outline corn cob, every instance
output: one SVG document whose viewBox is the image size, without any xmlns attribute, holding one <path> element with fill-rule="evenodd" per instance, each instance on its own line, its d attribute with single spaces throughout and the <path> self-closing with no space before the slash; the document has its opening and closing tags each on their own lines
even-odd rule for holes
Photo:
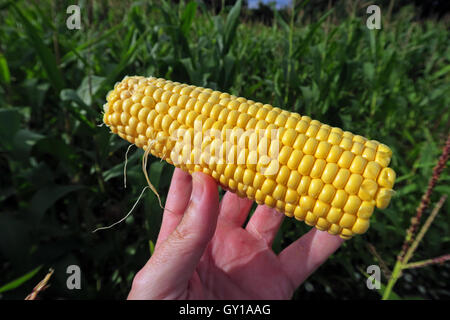
<svg viewBox="0 0 450 320">
<path fill-rule="evenodd" d="M 320 122 L 304 116 L 230 94 L 153 77 L 126 77 L 107 95 L 107 102 L 104 106 L 104 122 L 113 133 L 158 157 L 188 172 L 201 171 L 213 177 L 221 186 L 238 194 L 266 205 L 318 229 L 349 239 L 355 234 L 363 234 L 369 227 L 369 219 L 375 207 L 385 209 L 389 204 L 395 179 L 395 171 L 388 167 L 393 152 L 386 145 Z M 215 131 L 212 136 L 205 133 Z"/>
</svg>

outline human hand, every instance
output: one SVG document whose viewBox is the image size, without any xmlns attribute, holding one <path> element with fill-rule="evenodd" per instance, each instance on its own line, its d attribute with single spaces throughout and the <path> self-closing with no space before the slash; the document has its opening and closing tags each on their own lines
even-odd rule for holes
<svg viewBox="0 0 450 320">
<path fill-rule="evenodd" d="M 242 226 L 245 222 L 253 202 L 248 199 L 243 199 L 228 191 L 220 203 L 216 183 L 212 178 L 202 173 L 195 173 L 191 175 L 179 169 L 175 169 L 167 199 L 161 227 L 153 255 L 135 277 L 128 299 L 290 299 L 298 286 L 326 260 L 343 243 L 342 239 L 314 228 L 276 255 L 271 248 L 273 240 L 283 220 L 284 215 L 264 205 L 259 205 L 244 229 Z"/>
</svg>

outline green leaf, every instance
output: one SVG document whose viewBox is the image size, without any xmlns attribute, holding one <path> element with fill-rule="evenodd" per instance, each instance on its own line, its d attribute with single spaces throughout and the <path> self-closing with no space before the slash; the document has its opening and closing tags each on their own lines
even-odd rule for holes
<svg viewBox="0 0 450 320">
<path fill-rule="evenodd" d="M 51 83 L 55 90 L 58 92 L 65 87 L 65 83 L 60 71 L 57 66 L 56 59 L 52 52 L 45 44 L 43 40 L 40 36 L 38 32 L 36 27 L 32 24 L 31 19 L 19 6 L 12 2 L 12 5 L 16 12 L 19 19 L 24 25 L 28 40 L 32 45 L 40 59 Z"/>
<path fill-rule="evenodd" d="M 16 157 L 21 159 L 25 159 L 29 157 L 30 150 L 37 142 L 45 137 L 44 135 L 31 131 L 27 129 L 20 129 L 16 134 L 13 141 L 13 151 Z"/>
<path fill-rule="evenodd" d="M 6 292 L 14 289 L 20 286 L 32 278 L 39 272 L 42 267 L 42 265 L 41 265 L 24 275 L 12 281 L 7 284 L 0 287 L 0 293 Z"/>
<path fill-rule="evenodd" d="M 12 150 L 12 145 L 13 139 L 20 127 L 20 122 L 21 118 L 19 112 L 14 109 L 1 109 L 0 112 L 0 150 Z"/>
<path fill-rule="evenodd" d="M 238 0 L 235 4 L 230 11 L 227 17 L 225 27 L 225 35 L 224 52 L 221 54 L 226 54 L 229 50 L 232 43 L 235 38 L 236 34 L 236 30 L 239 24 L 239 21 L 238 21 L 242 5 L 242 0 Z"/>
<path fill-rule="evenodd" d="M 97 93 L 105 79 L 104 77 L 94 76 L 86 76 L 81 83 L 80 87 L 76 90 L 78 95 L 82 100 L 86 106 L 91 106 L 92 102 L 92 97 L 94 97 Z"/>
<path fill-rule="evenodd" d="M 4 55 L 0 53 L 0 81 L 8 85 L 10 84 L 10 72 L 9 70 L 7 61 Z"/>
<path fill-rule="evenodd" d="M 184 34 L 186 38 L 187 37 L 191 27 L 192 23 L 193 19 L 194 20 L 197 8 L 197 3 L 193 1 L 190 1 L 186 6 L 182 14 L 181 19 L 181 30 Z"/>
<path fill-rule="evenodd" d="M 42 188 L 34 194 L 31 200 L 30 207 L 31 212 L 34 216 L 35 221 L 39 221 L 42 217 L 44 213 L 60 199 L 72 192 L 85 188 L 84 186 L 78 185 L 70 185 L 66 186 L 55 185 L 51 186 Z"/>
</svg>

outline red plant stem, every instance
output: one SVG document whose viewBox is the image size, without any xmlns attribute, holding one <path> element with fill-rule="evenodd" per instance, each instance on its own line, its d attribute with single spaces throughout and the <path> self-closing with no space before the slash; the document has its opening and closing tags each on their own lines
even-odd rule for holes
<svg viewBox="0 0 450 320">
<path fill-rule="evenodd" d="M 427 266 L 433 264 L 441 264 L 445 262 L 450 260 L 450 254 L 446 254 L 438 257 L 421 261 L 410 263 L 406 265 L 403 266 L 403 269 L 419 268 Z"/>
<path fill-rule="evenodd" d="M 450 133 L 447 138 L 446 144 L 444 145 L 442 154 L 433 170 L 433 174 L 429 182 L 428 187 L 425 193 L 422 198 L 421 202 L 416 212 L 416 216 L 411 219 L 411 225 L 407 231 L 407 235 L 404 242 L 402 249 L 397 259 L 400 261 L 402 260 L 413 240 L 416 231 L 419 224 L 424 211 L 428 206 L 430 202 L 430 198 L 433 190 L 436 185 L 439 178 L 445 166 L 450 154 Z"/>
</svg>

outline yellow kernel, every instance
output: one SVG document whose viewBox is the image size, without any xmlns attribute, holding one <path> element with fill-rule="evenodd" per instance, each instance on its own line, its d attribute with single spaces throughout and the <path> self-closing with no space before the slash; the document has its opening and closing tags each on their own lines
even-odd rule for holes
<svg viewBox="0 0 450 320">
<path fill-rule="evenodd" d="M 378 189 L 378 184 L 374 181 L 370 179 L 364 179 L 364 180 L 361 185 L 358 192 L 358 196 L 363 200 L 368 201 L 373 200 L 375 196 Z"/>
<path fill-rule="evenodd" d="M 388 153 L 381 151 L 377 151 L 375 158 L 375 161 L 381 165 L 382 167 L 386 167 L 389 165 L 391 158 L 391 157 Z"/>
<path fill-rule="evenodd" d="M 337 145 L 333 145 L 330 150 L 327 156 L 326 161 L 332 163 L 337 163 L 339 160 L 344 150 Z"/>
<path fill-rule="evenodd" d="M 308 189 L 308 195 L 309 195 L 314 198 L 317 198 L 321 191 L 324 185 L 323 181 L 320 179 L 312 179 L 312 180 Z"/>
<path fill-rule="evenodd" d="M 337 189 L 343 189 L 345 186 L 350 177 L 351 173 L 348 169 L 340 169 L 337 174 L 332 184 Z"/>
<path fill-rule="evenodd" d="M 293 204 L 289 203 L 286 203 L 284 207 L 284 211 L 285 215 L 289 217 L 293 217 L 294 216 L 294 212 L 297 206 Z"/>
<path fill-rule="evenodd" d="M 376 207 L 380 209 L 384 209 L 388 206 L 392 196 L 394 192 L 392 189 L 382 188 L 380 188 L 376 196 Z"/>
<path fill-rule="evenodd" d="M 377 150 L 377 152 L 380 152 L 385 154 L 389 157 L 393 156 L 392 155 L 392 151 L 389 147 L 384 144 L 379 144 Z"/>
<path fill-rule="evenodd" d="M 336 235 L 340 233 L 342 229 L 343 228 L 336 224 L 331 224 L 331 225 L 327 231 L 329 234 Z"/>
<path fill-rule="evenodd" d="M 111 121 L 112 125 L 117 126 L 121 123 L 121 121 L 120 114 L 118 113 L 114 113 L 111 118 Z"/>
<path fill-rule="evenodd" d="M 330 209 L 330 205 L 324 202 L 319 200 L 318 202 L 317 200 L 313 209 L 313 212 L 316 216 L 321 217 L 325 217 L 329 211 Z"/>
<path fill-rule="evenodd" d="M 353 215 L 348 213 L 344 213 L 339 222 L 339 225 L 344 228 L 351 228 L 355 222 L 356 220 L 356 216 Z"/>
<path fill-rule="evenodd" d="M 315 158 L 311 155 L 304 155 L 302 159 L 298 168 L 298 170 L 300 173 L 300 174 L 305 176 L 310 174 L 312 168 L 315 161 Z"/>
<path fill-rule="evenodd" d="M 285 199 L 284 199 L 286 203 L 291 204 L 297 204 L 297 203 L 299 199 L 299 194 L 293 189 L 288 188 L 286 192 Z"/>
<path fill-rule="evenodd" d="M 276 204 L 277 200 L 271 196 L 269 195 L 267 195 L 264 200 L 264 203 L 268 206 L 272 208 L 274 208 Z"/>
<path fill-rule="evenodd" d="M 306 135 L 311 138 L 314 138 L 317 134 L 320 128 L 318 125 L 315 125 L 311 123 L 308 128 L 306 132 Z"/>
<path fill-rule="evenodd" d="M 310 211 L 309 210 L 305 218 L 305 223 L 311 226 L 314 226 L 316 223 L 318 219 L 318 218 L 315 214 Z"/>
<path fill-rule="evenodd" d="M 325 219 L 321 217 L 319 217 L 316 223 L 315 227 L 320 230 L 323 231 L 327 230 L 330 226 L 331 224 Z"/>
<path fill-rule="evenodd" d="M 298 122 L 298 121 L 295 117 L 289 116 L 287 120 L 285 126 L 286 128 L 290 128 L 295 130 L 296 126 Z"/>
<path fill-rule="evenodd" d="M 343 208 L 347 201 L 349 197 L 349 195 L 343 190 L 342 189 L 338 189 L 331 203 L 332 206 L 336 208 Z"/>
<path fill-rule="evenodd" d="M 300 196 L 299 206 L 307 210 L 312 210 L 315 204 L 315 199 L 310 196 L 302 196 L 301 198 Z"/>
<path fill-rule="evenodd" d="M 319 195 L 318 199 L 326 203 L 331 203 L 332 200 L 336 192 L 336 189 L 330 184 L 326 184 L 322 189 L 322 190 Z"/>
<path fill-rule="evenodd" d="M 363 177 L 359 174 L 351 174 L 351 175 L 346 185 L 345 186 L 345 191 L 350 194 L 357 194 L 361 185 L 363 181 Z"/>
<path fill-rule="evenodd" d="M 268 112 L 266 117 L 265 118 L 266 121 L 271 124 L 274 124 L 276 117 L 277 119 L 278 114 L 279 113 L 273 110 L 272 110 Z"/>
<path fill-rule="evenodd" d="M 129 113 L 132 105 L 134 104 L 131 98 L 127 98 L 129 99 L 124 100 L 122 104 L 122 107 L 123 111 Z"/>
<path fill-rule="evenodd" d="M 349 170 L 353 173 L 358 174 L 362 174 L 367 164 L 367 160 L 362 157 L 363 156 L 357 155 L 353 160 L 350 166 Z"/>
<path fill-rule="evenodd" d="M 287 117 L 281 114 L 279 114 L 276 118 L 274 124 L 278 126 L 282 127 L 286 124 L 287 118 Z M 294 131 L 295 133 L 295 130 Z"/>
<path fill-rule="evenodd" d="M 296 139 L 292 147 L 297 150 L 302 150 L 305 144 L 308 139 L 308 137 L 304 134 L 299 134 Z"/>
<path fill-rule="evenodd" d="M 330 129 L 328 129 L 324 126 L 321 126 L 318 132 L 317 131 L 316 139 L 317 139 L 321 141 L 327 141 L 328 136 L 330 132 Z"/>
<path fill-rule="evenodd" d="M 307 155 L 314 155 L 314 154 L 319 143 L 319 142 L 317 139 L 313 138 L 309 138 L 306 142 L 303 148 L 303 153 Z"/>
<path fill-rule="evenodd" d="M 167 113 L 168 109 L 169 109 L 169 105 L 166 103 L 164 102 L 160 102 L 156 104 L 155 109 L 159 114 L 163 114 Z"/>
<path fill-rule="evenodd" d="M 281 164 L 285 165 L 288 164 L 291 159 L 293 155 L 293 150 L 292 148 L 288 146 L 284 146 L 281 150 L 278 155 L 278 159 L 280 163 Z M 273 145 L 277 145 L 275 144 L 271 144 L 271 146 Z M 297 167 L 295 167 L 295 169 L 296 171 Z M 290 169 L 293 170 L 295 170 L 294 169 Z"/>
<path fill-rule="evenodd" d="M 359 218 L 368 219 L 370 218 L 374 210 L 374 201 L 363 201 L 360 206 L 357 212 L 357 215 Z"/>
<path fill-rule="evenodd" d="M 366 219 L 358 218 L 357 217 L 356 221 L 351 229 L 353 233 L 357 234 L 361 234 L 365 233 L 368 229 L 370 225 L 370 221 Z"/>
<path fill-rule="evenodd" d="M 287 189 L 287 188 L 280 184 L 278 184 L 274 189 L 273 193 L 272 194 L 273 198 L 277 200 L 283 200 L 285 196 Z"/>
<path fill-rule="evenodd" d="M 331 207 L 326 217 L 327 221 L 328 221 L 331 223 L 338 223 L 341 218 L 343 214 L 343 211 L 340 209 L 335 207 Z"/>
<path fill-rule="evenodd" d="M 314 164 L 312 169 L 310 173 L 310 176 L 313 178 L 319 178 L 321 177 L 326 165 L 327 164 L 325 160 L 321 159 L 317 159 Z"/>
<path fill-rule="evenodd" d="M 354 195 L 350 195 L 343 209 L 344 211 L 345 212 L 350 214 L 355 215 L 359 209 L 362 202 L 360 198 L 358 196 Z"/>
<path fill-rule="evenodd" d="M 325 141 L 321 141 L 318 145 L 318 146 L 315 153 L 315 157 L 319 159 L 326 159 L 330 150 L 331 150 L 332 145 L 329 143 Z"/>
<path fill-rule="evenodd" d="M 127 125 L 130 118 L 130 115 L 128 113 L 124 112 L 123 112 L 120 117 L 122 125 L 125 125 L 123 126 Z"/>
<path fill-rule="evenodd" d="M 287 129 L 283 135 L 282 138 L 282 143 L 287 146 L 293 146 L 294 143 L 296 138 L 297 138 L 297 132 L 293 129 Z"/>
<path fill-rule="evenodd" d="M 114 102 L 113 105 L 112 109 L 116 112 L 122 112 L 122 106 L 123 102 L 122 100 L 118 100 Z"/>
<path fill-rule="evenodd" d="M 332 183 L 336 176 L 339 170 L 339 168 L 337 164 L 333 163 L 327 163 L 323 171 L 321 178 L 325 183 Z"/>
<path fill-rule="evenodd" d="M 328 137 L 328 140 L 327 140 L 330 144 L 334 146 L 335 145 L 339 146 L 340 143 L 342 139 L 342 136 L 339 134 L 335 132 L 331 132 Z"/>
<path fill-rule="evenodd" d="M 351 152 L 355 154 L 356 155 L 361 155 L 364 149 L 364 145 L 363 144 L 358 142 L 354 142 L 352 148 L 351 147 Z"/>
<path fill-rule="evenodd" d="M 293 151 L 292 152 L 289 157 L 289 160 L 287 161 L 287 165 L 289 169 L 293 170 L 297 170 L 301 161 L 303 157 L 303 152 L 299 150 L 295 150 L 289 149 Z M 283 149 L 284 149 L 283 147 L 282 151 L 283 153 Z"/>
<path fill-rule="evenodd" d="M 380 173 L 378 178 L 377 181 L 380 186 L 385 188 L 392 189 L 393 186 L 395 181 L 396 175 L 394 170 L 390 168 L 383 168 Z"/>
<path fill-rule="evenodd" d="M 180 99 L 180 95 L 176 93 L 175 93 L 171 95 L 167 103 L 168 103 L 169 106 L 180 105 L 178 106 L 182 107 L 181 102 L 180 100 L 180 103 L 178 102 Z M 184 96 L 184 101 L 187 101 L 187 98 L 189 97 Z M 184 105 L 183 106 L 184 108 Z"/>
<path fill-rule="evenodd" d="M 261 187 L 261 191 L 265 194 L 267 195 L 272 193 L 276 186 L 276 182 L 274 180 L 270 179 L 266 179 L 263 183 Z"/>
<path fill-rule="evenodd" d="M 286 185 L 290 174 L 290 170 L 286 166 L 282 166 L 279 171 L 278 176 L 277 174 L 276 181 L 277 183 L 282 185 Z"/>
<path fill-rule="evenodd" d="M 304 195 L 307 194 L 309 187 L 310 184 L 312 179 L 308 176 L 303 176 L 301 179 L 301 180 L 297 189 L 297 191 L 300 195 Z"/>
<path fill-rule="evenodd" d="M 353 145 L 353 141 L 349 138 L 345 137 L 344 136 L 339 145 L 339 146 L 345 150 L 350 151 Z"/>
<path fill-rule="evenodd" d="M 288 188 L 296 190 L 301 180 L 301 175 L 297 172 L 299 171 L 291 171 L 289 178 L 287 182 L 287 186 Z"/>
<path fill-rule="evenodd" d="M 346 150 L 346 151 L 343 152 L 337 163 L 341 168 L 349 168 L 355 156 L 352 152 Z"/>
<path fill-rule="evenodd" d="M 373 140 L 370 140 L 365 142 L 365 147 L 368 148 L 372 148 L 370 149 L 376 150 L 378 147 L 379 143 L 377 141 Z"/>
<path fill-rule="evenodd" d="M 367 161 L 371 161 L 375 160 L 376 152 L 375 150 L 371 148 L 365 147 L 363 153 L 362 152 L 362 157 L 366 159 Z"/>
<path fill-rule="evenodd" d="M 337 127 L 333 127 L 331 130 L 332 133 L 336 133 L 340 136 L 343 136 L 343 131 L 342 129 Z"/>
<path fill-rule="evenodd" d="M 305 209 L 297 205 L 294 211 L 294 215 L 295 219 L 300 220 L 298 221 L 303 221 L 305 218 L 308 211 Z"/>
<path fill-rule="evenodd" d="M 343 239 L 347 240 L 351 238 L 353 235 L 353 234 L 351 230 L 352 229 L 344 228 L 343 228 L 339 236 Z"/>
<path fill-rule="evenodd" d="M 300 133 L 305 133 L 308 129 L 309 128 L 309 124 L 308 122 L 304 120 L 300 120 L 296 125 L 295 130 Z"/>
<path fill-rule="evenodd" d="M 375 180 L 376 181 L 379 174 L 381 170 L 381 165 L 378 163 L 374 161 L 370 161 L 367 165 L 363 173 L 363 177 L 369 179 Z"/>
</svg>

